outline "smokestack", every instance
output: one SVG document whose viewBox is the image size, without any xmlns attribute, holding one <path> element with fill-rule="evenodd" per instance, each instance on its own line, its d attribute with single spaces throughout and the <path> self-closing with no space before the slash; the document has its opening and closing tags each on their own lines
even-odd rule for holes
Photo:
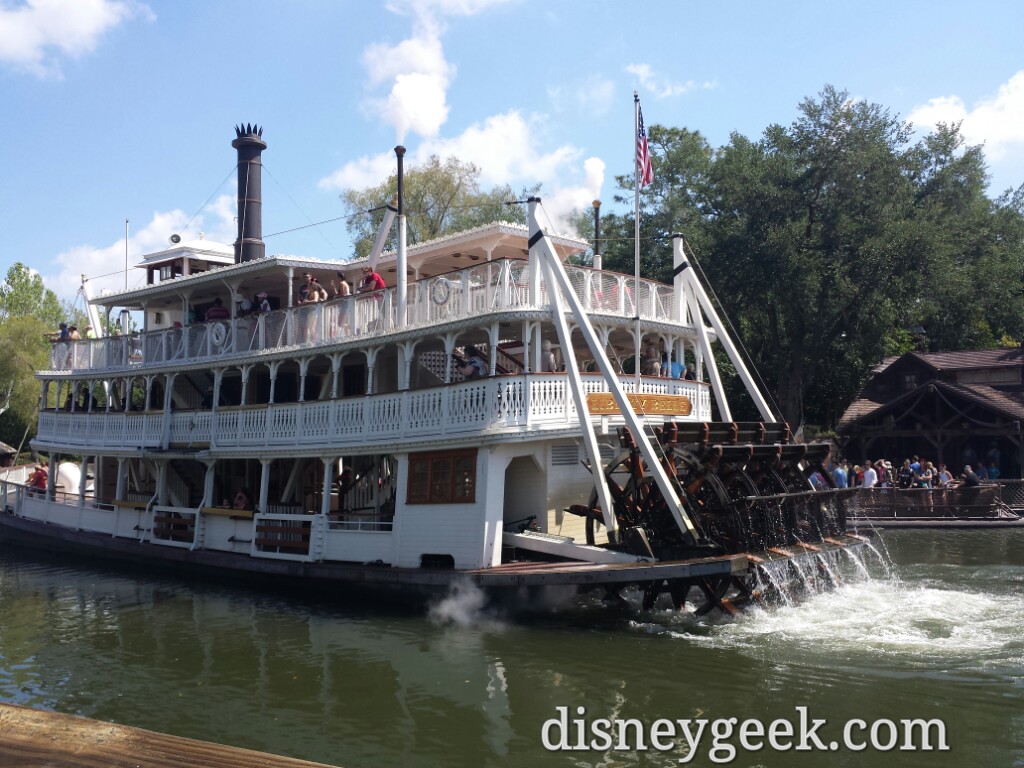
<svg viewBox="0 0 1024 768">
<path fill-rule="evenodd" d="M 394 148 L 397 158 L 397 215 L 402 216 L 404 212 L 404 155 L 406 152 L 406 147 L 399 145 Z"/>
<path fill-rule="evenodd" d="M 398 248 L 396 260 L 396 295 L 397 307 L 396 317 L 398 327 L 405 327 L 407 316 L 407 239 L 406 219 L 404 215 L 404 155 L 406 151 L 404 146 L 399 145 L 394 148 L 397 158 L 397 208 L 398 230 Z M 408 388 L 408 373 L 405 380 L 404 388 Z"/>
<path fill-rule="evenodd" d="M 238 194 L 237 203 L 238 227 L 238 238 L 234 244 L 235 264 L 265 257 L 265 246 L 262 237 L 261 154 L 267 145 L 262 139 L 262 129 L 255 125 L 236 125 L 236 138 L 231 144 L 237 151 Z"/>
</svg>

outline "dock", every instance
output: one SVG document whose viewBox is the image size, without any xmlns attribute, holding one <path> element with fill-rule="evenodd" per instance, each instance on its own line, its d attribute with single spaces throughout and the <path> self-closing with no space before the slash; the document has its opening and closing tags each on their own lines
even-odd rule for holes
<svg viewBox="0 0 1024 768">
<path fill-rule="evenodd" d="M 8 704 L 0 704 L 0 768 L 194 768 L 198 766 L 217 766 L 221 768 L 333 768 L 324 764 L 273 755 L 256 751 L 164 734 L 142 729 Z"/>
</svg>

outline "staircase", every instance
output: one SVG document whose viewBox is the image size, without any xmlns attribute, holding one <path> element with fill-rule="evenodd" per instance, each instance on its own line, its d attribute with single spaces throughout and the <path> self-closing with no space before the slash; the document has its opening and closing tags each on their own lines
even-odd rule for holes
<svg viewBox="0 0 1024 768">
<path fill-rule="evenodd" d="M 183 459 L 176 459 L 169 462 L 167 478 L 168 497 L 172 504 L 183 507 L 198 507 L 202 501 L 205 482 L 205 467 L 197 462 Z"/>
</svg>

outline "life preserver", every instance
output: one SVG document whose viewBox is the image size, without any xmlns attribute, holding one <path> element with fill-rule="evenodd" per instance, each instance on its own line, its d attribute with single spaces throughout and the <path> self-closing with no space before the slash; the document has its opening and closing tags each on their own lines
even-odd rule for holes
<svg viewBox="0 0 1024 768">
<path fill-rule="evenodd" d="M 432 283 L 430 287 L 430 292 L 431 300 L 437 305 L 441 306 L 446 304 L 449 300 L 451 293 L 451 283 L 447 278 L 441 277 L 437 277 Z"/>
<path fill-rule="evenodd" d="M 215 346 L 219 347 L 223 346 L 227 337 L 227 327 L 222 323 L 217 323 L 211 324 L 210 331 L 210 335 L 211 341 Z"/>
</svg>

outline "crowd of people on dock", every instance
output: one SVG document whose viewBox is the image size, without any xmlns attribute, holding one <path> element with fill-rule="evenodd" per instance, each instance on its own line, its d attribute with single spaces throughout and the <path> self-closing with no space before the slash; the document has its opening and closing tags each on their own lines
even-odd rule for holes
<svg viewBox="0 0 1024 768">
<path fill-rule="evenodd" d="M 997 481 L 1001 475 L 997 461 L 993 460 L 979 462 L 976 468 L 967 463 L 956 477 L 944 463 L 935 464 L 916 455 L 906 459 L 898 467 L 887 459 L 866 460 L 861 464 L 852 464 L 845 459 L 834 462 L 828 469 L 837 488 L 860 487 L 866 488 L 879 487 L 888 487 L 904 489 L 919 488 L 946 488 L 962 486 L 970 487 L 979 485 L 985 481 Z"/>
</svg>

